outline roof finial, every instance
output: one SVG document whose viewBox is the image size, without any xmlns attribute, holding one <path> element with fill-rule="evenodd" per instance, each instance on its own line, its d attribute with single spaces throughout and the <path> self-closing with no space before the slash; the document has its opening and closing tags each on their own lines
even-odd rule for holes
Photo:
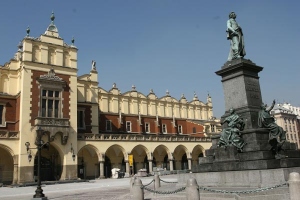
<svg viewBox="0 0 300 200">
<path fill-rule="evenodd" d="M 136 89 L 135 85 L 132 85 L 132 91 L 136 91 Z"/>
<path fill-rule="evenodd" d="M 28 37 L 29 37 L 30 30 L 29 25 L 26 30 L 27 35 L 25 36 Z"/>
<path fill-rule="evenodd" d="M 72 45 L 73 46 L 74 46 L 74 42 L 75 42 L 74 36 L 73 36 L 71 41 Z"/>
<path fill-rule="evenodd" d="M 52 14 L 50 18 L 51 19 L 51 23 L 54 24 L 55 16 L 54 17 L 54 12 L 52 10 Z"/>
<path fill-rule="evenodd" d="M 23 45 L 21 40 L 18 45 L 18 51 L 22 51 Z"/>
<path fill-rule="evenodd" d="M 166 96 L 170 96 L 170 94 L 167 88 L 166 92 Z"/>
<path fill-rule="evenodd" d="M 154 93 L 153 89 L 150 89 L 150 94 L 154 94 Z"/>
<path fill-rule="evenodd" d="M 186 99 L 183 93 L 182 92 L 181 99 Z"/>
<path fill-rule="evenodd" d="M 96 70 L 96 61 L 92 60 L 92 70 Z"/>
</svg>

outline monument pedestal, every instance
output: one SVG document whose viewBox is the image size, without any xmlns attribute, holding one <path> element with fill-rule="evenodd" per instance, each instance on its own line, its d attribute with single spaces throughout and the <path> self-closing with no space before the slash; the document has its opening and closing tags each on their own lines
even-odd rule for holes
<svg viewBox="0 0 300 200">
<path fill-rule="evenodd" d="M 220 136 L 212 138 L 212 147 L 208 150 L 206 150 L 206 157 L 199 159 L 200 166 L 197 171 L 202 172 L 238 171 L 249 170 L 258 170 L 296 167 L 300 166 L 300 152 L 294 143 L 290 143 L 286 141 L 282 147 L 285 151 L 280 153 L 285 155 L 287 157 L 280 159 L 275 159 L 275 153 L 271 151 L 271 146 L 269 143 L 269 130 L 267 129 L 258 128 L 258 113 L 261 108 L 262 100 L 258 74 L 263 68 L 257 65 L 250 60 L 240 58 L 238 59 L 226 62 L 222 68 L 215 73 L 222 77 L 222 81 L 225 99 L 225 107 L 227 112 L 225 114 L 222 118 L 227 118 L 229 109 L 233 108 L 238 115 L 240 115 L 245 123 L 244 131 L 241 131 L 242 138 L 246 144 L 243 148 L 243 152 L 239 152 L 236 147 L 232 146 L 222 147 L 217 146 Z"/>
</svg>

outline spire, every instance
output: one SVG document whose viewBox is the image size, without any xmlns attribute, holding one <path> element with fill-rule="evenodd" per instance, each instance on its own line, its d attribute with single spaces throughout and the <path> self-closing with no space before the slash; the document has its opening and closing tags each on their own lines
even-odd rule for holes
<svg viewBox="0 0 300 200">
<path fill-rule="evenodd" d="M 50 36 L 59 37 L 58 30 L 54 23 L 55 18 L 53 10 L 50 18 L 51 20 L 51 22 L 46 31 L 45 34 Z"/>
</svg>

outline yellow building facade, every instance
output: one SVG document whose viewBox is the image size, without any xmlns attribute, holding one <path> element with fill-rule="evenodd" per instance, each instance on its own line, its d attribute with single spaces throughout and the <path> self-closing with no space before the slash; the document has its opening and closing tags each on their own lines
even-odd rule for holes
<svg viewBox="0 0 300 200">
<path fill-rule="evenodd" d="M 37 158 L 36 141 L 37 131 L 41 129 L 43 133 L 42 139 L 45 145 L 41 152 L 42 181 L 69 180 L 80 178 L 111 178 L 111 169 L 118 168 L 129 174 L 136 173 L 140 169 L 146 169 L 150 174 L 155 167 L 160 167 L 170 171 L 186 169 L 191 170 L 198 165 L 198 157 L 204 156 L 204 150 L 211 146 L 210 134 L 217 131 L 220 127 L 219 122 L 213 116 L 211 97 L 208 95 L 206 104 L 199 100 L 195 93 L 193 100 L 189 101 L 183 96 L 178 100 L 174 98 L 167 92 L 164 97 L 157 97 L 152 90 L 146 95 L 138 92 L 134 86 L 128 92 L 122 93 L 115 83 L 109 91 L 98 86 L 98 74 L 95 62 L 93 60 L 90 73 L 81 76 L 77 76 L 77 50 L 73 39 L 69 45 L 59 36 L 58 30 L 54 23 L 54 15 L 52 14 L 50 24 L 44 34 L 36 38 L 30 36 L 30 30 L 27 28 L 27 34 L 20 43 L 18 51 L 12 59 L 0 67 L 0 182 L 7 184 L 18 184 L 36 181 Z M 133 163 L 130 167 L 128 155 L 133 155 Z"/>
</svg>

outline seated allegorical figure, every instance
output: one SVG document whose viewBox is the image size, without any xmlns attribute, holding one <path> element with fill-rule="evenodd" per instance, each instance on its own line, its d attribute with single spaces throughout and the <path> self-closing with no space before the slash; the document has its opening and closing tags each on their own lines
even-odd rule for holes
<svg viewBox="0 0 300 200">
<path fill-rule="evenodd" d="M 275 154 L 275 158 L 278 159 L 286 157 L 285 155 L 280 154 L 281 149 L 282 151 L 282 146 L 286 140 L 286 133 L 283 129 L 283 128 L 277 125 L 274 118 L 271 116 L 270 112 L 273 108 L 275 104 L 275 100 L 273 100 L 272 104 L 268 109 L 266 104 L 262 104 L 261 106 L 261 110 L 259 112 L 258 122 L 258 126 L 262 128 L 267 128 L 269 131 L 269 143 L 272 147 L 271 149 Z"/>
<path fill-rule="evenodd" d="M 222 130 L 221 135 L 220 133 L 220 138 L 218 142 L 218 147 L 220 147 L 225 146 L 225 147 L 229 146 L 233 146 L 237 147 L 238 150 L 242 152 L 242 150 L 246 143 L 244 141 L 241 137 L 241 133 L 240 131 L 244 130 L 245 124 L 242 118 L 237 114 L 236 114 L 234 109 L 232 108 L 228 111 L 230 111 L 230 115 L 224 119 L 224 121 L 220 124 L 228 123 L 228 127 Z"/>
</svg>

